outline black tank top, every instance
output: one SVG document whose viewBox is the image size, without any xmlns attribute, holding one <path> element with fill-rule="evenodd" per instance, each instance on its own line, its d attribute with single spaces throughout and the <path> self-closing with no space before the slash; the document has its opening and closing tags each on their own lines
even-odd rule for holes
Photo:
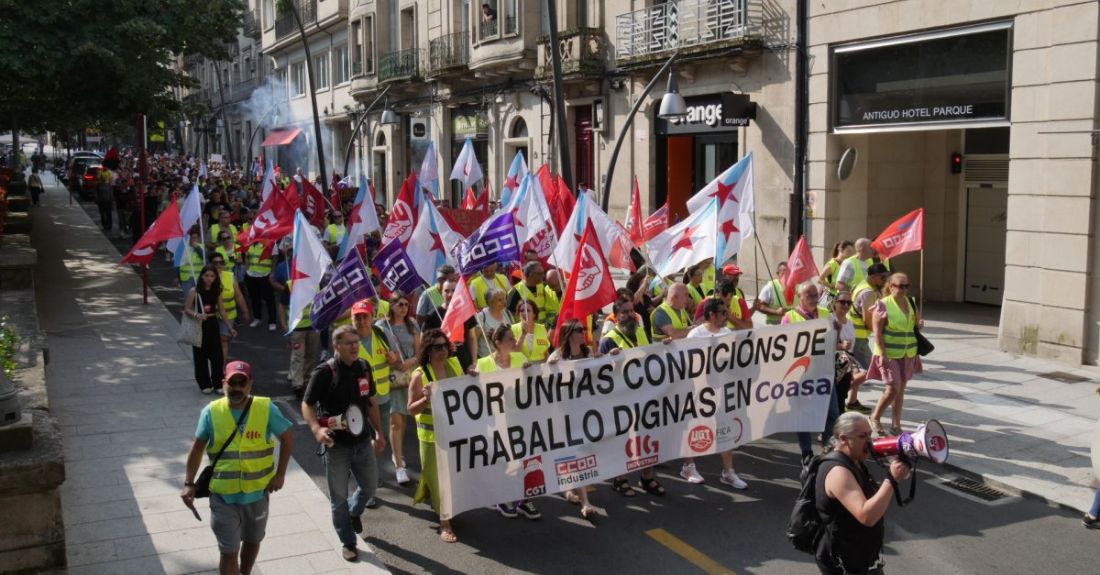
<svg viewBox="0 0 1100 575">
<path fill-rule="evenodd" d="M 884 520 L 880 519 L 875 525 L 868 527 L 860 523 L 839 501 L 828 496 L 825 487 L 825 481 L 829 472 L 836 467 L 843 467 L 852 472 L 866 497 L 871 499 L 880 487 L 862 463 L 856 463 L 843 453 L 834 452 L 838 460 L 827 459 L 821 465 L 818 472 L 816 486 L 816 507 L 827 530 L 818 548 L 816 556 L 818 560 L 832 566 L 841 567 L 846 571 L 857 572 L 868 570 L 879 563 L 884 534 Z"/>
</svg>

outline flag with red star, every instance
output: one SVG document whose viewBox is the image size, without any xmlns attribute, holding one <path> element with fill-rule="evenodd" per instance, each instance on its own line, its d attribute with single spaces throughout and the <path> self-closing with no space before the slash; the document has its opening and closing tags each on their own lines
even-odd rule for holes
<svg viewBox="0 0 1100 575">
<path fill-rule="evenodd" d="M 323 274 L 333 265 L 331 259 L 316 230 L 306 219 L 300 210 L 295 213 L 293 239 L 293 259 L 291 269 L 291 284 L 288 317 L 289 331 L 293 331 L 299 322 L 309 313 L 308 309 L 319 289 Z"/>
<path fill-rule="evenodd" d="M 502 207 L 511 203 L 512 196 L 519 188 L 523 180 L 529 173 L 528 167 L 522 151 L 517 151 L 507 173 L 501 192 L 500 202 Z"/>
<path fill-rule="evenodd" d="M 480 164 L 477 160 L 473 144 L 471 138 L 467 137 L 450 175 L 450 180 L 457 180 L 462 182 L 464 188 L 469 188 L 482 179 L 483 175 Z"/>
<path fill-rule="evenodd" d="M 626 230 L 606 213 L 588 194 L 582 194 L 576 199 L 576 203 L 568 221 L 561 231 L 552 263 L 563 269 L 572 269 L 586 227 L 591 224 L 603 251 L 612 267 L 631 271 L 635 268 L 629 254 L 635 246 Z"/>
<path fill-rule="evenodd" d="M 711 201 L 718 201 L 718 215 L 720 234 L 715 263 L 724 262 L 738 253 L 743 240 L 753 234 L 754 187 L 752 154 L 750 153 L 727 169 L 688 200 L 686 205 L 690 213 L 704 208 Z"/>
<path fill-rule="evenodd" d="M 458 262 L 453 253 L 464 242 L 464 237 L 453 230 L 432 202 L 425 198 L 421 202 L 416 226 L 407 244 L 407 251 L 414 263 L 418 275 L 429 284 L 434 283 L 437 269 L 446 263 L 457 267 Z"/>
<path fill-rule="evenodd" d="M 718 202 L 715 198 L 701 210 L 691 212 L 688 217 L 657 235 L 648 243 L 650 258 L 659 277 L 668 277 L 694 264 L 715 256 L 718 246 L 719 234 L 718 211 Z"/>
<path fill-rule="evenodd" d="M 339 249 L 338 259 L 343 260 L 351 249 L 361 244 L 365 236 L 376 231 L 381 231 L 381 226 L 378 219 L 372 192 L 366 175 L 361 173 L 356 199 L 347 223 L 347 231 Z"/>
</svg>

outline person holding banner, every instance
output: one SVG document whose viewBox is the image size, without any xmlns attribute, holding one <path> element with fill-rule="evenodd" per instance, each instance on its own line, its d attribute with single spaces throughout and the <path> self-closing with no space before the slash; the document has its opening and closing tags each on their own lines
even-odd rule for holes
<svg viewBox="0 0 1100 575">
<path fill-rule="evenodd" d="M 831 313 L 829 309 L 817 305 L 820 300 L 820 293 L 816 285 L 811 280 L 798 285 L 798 306 L 784 314 L 782 325 L 820 319 L 831 319 Z M 834 382 L 834 393 L 829 403 L 824 430 L 822 436 L 823 442 L 828 442 L 833 424 L 839 414 L 838 402 Z M 810 432 L 798 432 L 797 437 L 804 465 L 808 465 L 813 456 L 813 438 Z"/>
<path fill-rule="evenodd" d="M 388 317 L 377 320 L 376 325 L 384 328 L 390 340 L 391 349 L 399 350 L 401 360 L 398 365 L 392 366 L 393 381 L 391 390 L 389 430 L 397 483 L 403 485 L 409 482 L 403 442 L 406 426 L 406 418 L 409 414 L 408 409 L 408 390 L 411 373 L 417 364 L 417 351 L 420 345 L 420 330 L 410 313 L 411 304 L 408 297 L 399 293 L 391 296 Z"/>
<path fill-rule="evenodd" d="M 521 320 L 510 327 L 520 347 L 522 353 L 531 363 L 538 363 L 544 361 L 547 357 L 551 342 L 546 326 L 538 321 L 539 315 L 539 307 L 532 301 L 525 300 L 519 303 L 516 314 Z"/>
<path fill-rule="evenodd" d="M 709 298 L 704 305 L 704 322 L 690 331 L 687 338 L 706 338 L 727 335 L 733 333 L 727 324 L 730 312 L 727 303 L 720 299 Z M 733 459 L 734 453 L 732 449 L 720 453 L 722 464 L 722 470 L 720 478 L 720 482 L 739 490 L 747 489 L 748 484 L 738 476 L 733 467 Z"/>
<path fill-rule="evenodd" d="M 776 269 L 776 277 L 769 281 L 761 291 L 753 306 L 766 315 L 766 325 L 779 325 L 784 315 L 794 307 L 793 302 L 788 301 L 781 278 L 785 277 L 788 271 L 788 266 L 786 262 L 780 262 Z"/>
<path fill-rule="evenodd" d="M 421 471 L 420 478 L 413 501 L 414 505 L 427 500 L 437 513 L 440 509 L 441 494 L 439 488 L 435 438 L 431 401 L 431 387 L 435 382 L 462 375 L 463 371 L 457 359 L 451 356 L 452 346 L 450 340 L 442 330 L 437 328 L 425 331 L 417 359 L 418 366 L 412 375 L 410 381 L 408 411 L 415 417 L 420 448 Z M 447 543 L 455 543 L 458 539 L 449 520 L 440 519 L 440 538 Z"/>
<path fill-rule="evenodd" d="M 917 343 L 913 328 L 923 328 L 923 321 L 908 296 L 910 286 L 908 276 L 903 273 L 894 273 L 888 280 L 889 295 L 883 298 L 872 307 L 873 335 L 873 356 L 867 379 L 884 381 L 884 391 L 871 415 L 871 422 L 877 435 L 887 435 L 880 421 L 882 415 L 888 405 L 893 407 L 891 434 L 896 435 L 900 434 L 905 387 L 908 381 L 922 372 L 921 358 L 917 353 Z"/>
</svg>

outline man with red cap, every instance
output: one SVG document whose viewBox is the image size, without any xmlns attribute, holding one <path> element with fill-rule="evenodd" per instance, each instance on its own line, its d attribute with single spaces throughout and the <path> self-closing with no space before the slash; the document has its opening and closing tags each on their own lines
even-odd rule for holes
<svg viewBox="0 0 1100 575">
<path fill-rule="evenodd" d="M 250 365 L 243 361 L 233 361 L 227 365 L 223 385 L 225 396 L 210 403 L 202 410 L 194 440 L 187 459 L 184 486 L 181 495 L 184 504 L 198 516 L 194 506 L 197 490 L 195 481 L 204 452 L 210 457 L 213 469 L 209 479 L 210 523 L 216 537 L 220 553 L 219 573 L 224 574 L 251 573 L 265 532 L 268 514 L 269 494 L 282 488 L 293 445 L 293 425 L 269 398 L 251 395 L 252 385 Z M 274 454 L 276 436 L 281 444 L 277 464 Z"/>
<path fill-rule="evenodd" d="M 722 274 L 719 279 L 714 293 L 700 302 L 695 311 L 694 318 L 697 324 L 705 320 L 704 309 L 707 301 L 713 299 L 721 299 L 728 304 L 729 314 L 728 321 L 729 327 L 736 330 L 752 328 L 752 310 L 748 305 L 744 293 L 738 286 L 742 272 L 739 267 L 733 264 L 722 267 Z"/>
</svg>

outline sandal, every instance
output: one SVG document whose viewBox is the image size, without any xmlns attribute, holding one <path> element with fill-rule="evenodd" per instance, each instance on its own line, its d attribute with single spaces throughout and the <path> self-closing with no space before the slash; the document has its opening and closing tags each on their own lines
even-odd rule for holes
<svg viewBox="0 0 1100 575">
<path fill-rule="evenodd" d="M 663 486 L 655 478 L 641 478 L 639 485 L 646 493 L 657 496 L 664 496 L 666 492 Z"/>
<path fill-rule="evenodd" d="M 619 477 L 613 480 L 612 483 L 613 490 L 625 497 L 631 498 L 636 496 L 636 493 L 629 483 L 628 479 Z"/>
<path fill-rule="evenodd" d="M 587 519 L 591 519 L 596 516 L 597 512 L 595 507 L 590 505 L 583 505 L 580 511 L 582 518 Z"/>
<path fill-rule="evenodd" d="M 571 490 L 563 492 L 564 499 L 568 502 L 574 505 L 581 504 L 581 498 L 575 493 Z"/>
<path fill-rule="evenodd" d="M 881 437 L 886 435 L 885 429 L 882 424 L 880 420 L 875 420 L 870 420 L 872 428 L 874 435 Z"/>
<path fill-rule="evenodd" d="M 452 529 L 444 529 L 440 528 L 440 537 L 443 542 L 448 543 L 456 543 L 458 539 L 456 535 Z"/>
<path fill-rule="evenodd" d="M 890 429 L 890 434 L 894 436 L 902 435 L 901 434 L 903 429 L 899 426 L 892 426 Z"/>
</svg>

